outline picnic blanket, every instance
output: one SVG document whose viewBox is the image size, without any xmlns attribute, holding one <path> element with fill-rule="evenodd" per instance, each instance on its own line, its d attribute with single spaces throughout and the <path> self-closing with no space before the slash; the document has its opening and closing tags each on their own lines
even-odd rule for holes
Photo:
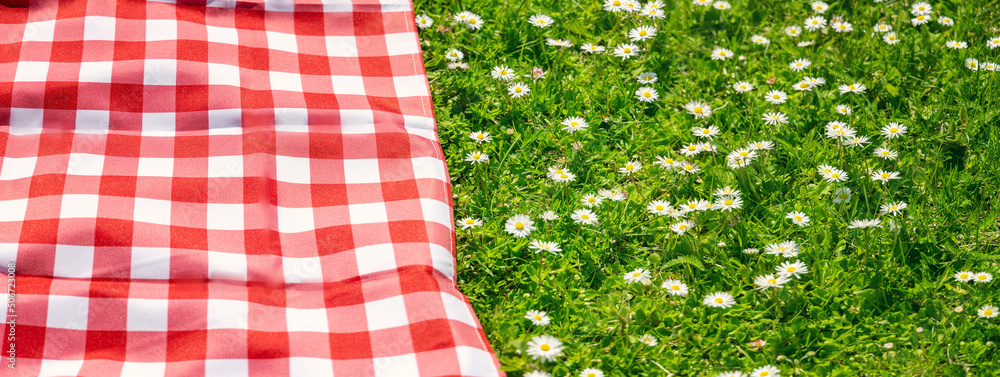
<svg viewBox="0 0 1000 377">
<path fill-rule="evenodd" d="M 1 376 L 195 376 L 383 376 L 499 376 L 498 363 L 466 298 L 455 287 L 454 230 L 449 181 L 438 137 L 410 0 L 216 1 L 0 0 L 0 260 L 8 270 L 7 316 Z"/>
</svg>

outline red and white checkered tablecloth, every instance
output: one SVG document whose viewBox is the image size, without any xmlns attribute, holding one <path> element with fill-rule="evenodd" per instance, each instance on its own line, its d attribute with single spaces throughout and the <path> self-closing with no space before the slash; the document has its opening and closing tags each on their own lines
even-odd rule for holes
<svg viewBox="0 0 1000 377">
<path fill-rule="evenodd" d="M 410 0 L 222 0 L 216 1 L 0 0 L 0 225 L 0 263 L 14 264 L 0 376 L 195 376 L 381 376 L 499 376 L 498 363 L 467 300 L 455 287 L 454 229 L 448 176 L 437 134 Z M 15 369 L 9 369 L 9 347 L 14 347 Z"/>
</svg>

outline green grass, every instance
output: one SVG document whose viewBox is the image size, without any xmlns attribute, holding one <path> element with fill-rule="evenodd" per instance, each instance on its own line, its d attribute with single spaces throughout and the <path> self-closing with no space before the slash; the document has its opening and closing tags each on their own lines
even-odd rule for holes
<svg viewBox="0 0 1000 377">
<path fill-rule="evenodd" d="M 914 28 L 907 2 L 830 1 L 826 19 L 840 14 L 855 27 L 849 34 L 807 32 L 794 39 L 782 31 L 812 15 L 807 1 L 735 1 L 728 11 L 696 7 L 686 1 L 667 1 L 664 20 L 603 11 L 599 1 L 416 1 L 416 13 L 432 16 L 435 27 L 419 31 L 441 139 L 452 180 L 456 216 L 483 219 L 484 227 L 458 231 L 459 288 L 468 295 L 504 368 L 511 377 L 538 369 L 560 376 L 576 376 L 585 368 L 599 368 L 609 376 L 709 375 L 773 364 L 789 375 L 992 375 L 1000 363 L 1000 318 L 982 319 L 975 313 L 982 305 L 1000 305 L 996 285 L 956 282 L 955 271 L 986 271 L 997 276 L 1000 208 L 1000 79 L 998 73 L 964 68 L 965 58 L 1000 62 L 1000 49 L 989 50 L 987 40 L 1000 34 L 998 1 L 932 1 L 934 19 L 944 14 L 956 20 L 952 28 L 933 22 Z M 652 200 L 712 199 L 712 191 L 727 185 L 743 191 L 743 209 L 688 214 L 698 228 L 679 237 L 668 229 L 675 219 L 649 214 L 644 207 Z M 688 158 L 704 169 L 694 176 L 655 167 L 656 155 L 684 159 L 677 150 L 695 141 L 691 127 L 717 125 L 723 133 L 713 141 L 719 151 Z M 778 290 L 755 291 L 754 277 L 769 273 L 784 260 L 805 262 L 810 273 Z M 601 221 L 593 226 L 574 225 L 570 213 L 583 207 L 578 199 L 604 188 L 627 192 L 627 201 L 606 201 L 593 209 Z M 532 88 L 527 97 L 510 98 L 506 83 L 489 77 L 490 69 L 505 63 L 521 76 L 536 66 L 548 71 L 544 79 L 516 78 Z M 641 55 L 624 61 L 609 54 L 638 25 L 656 25 L 659 35 L 640 44 Z M 739 171 L 724 164 L 727 153 L 756 140 L 774 140 L 775 147 Z M 527 342 L 541 333 L 558 337 L 566 347 L 555 361 L 542 363 L 527 356 Z M 836 119 L 872 138 L 864 148 L 850 148 L 824 136 L 824 126 Z M 638 73 L 657 72 L 659 100 L 649 104 L 635 100 Z M 504 222 L 514 214 L 529 214 L 539 227 L 527 238 L 515 238 L 504 231 Z M 800 256 L 792 258 L 741 251 L 791 239 L 803 246 Z M 733 293 L 738 304 L 728 309 L 708 308 L 700 300 L 715 290 Z M 459 11 L 474 11 L 486 20 L 482 30 L 471 30 L 450 20 Z M 828 183 L 815 170 L 822 163 L 848 171 L 848 182 Z M 695 119 L 682 108 L 691 100 L 707 101 L 715 111 L 708 119 Z M 687 297 L 671 297 L 659 284 L 670 277 L 682 280 L 691 288 Z M 902 42 L 889 46 L 871 28 L 880 20 L 892 25 Z M 639 267 L 651 271 L 653 285 L 625 284 L 622 275 Z M 578 176 L 573 183 L 559 184 L 546 177 L 547 167 L 562 166 Z M 532 239 L 560 242 L 563 252 L 536 254 L 527 247 Z M 887 141 L 878 131 L 888 122 L 900 122 L 910 129 L 903 137 Z M 570 135 L 558 124 L 568 116 L 585 117 L 591 127 Z M 469 69 L 448 69 L 445 52 L 454 47 L 464 52 Z M 828 84 L 803 93 L 791 89 L 803 76 L 824 77 Z M 883 185 L 868 178 L 867 169 L 899 171 L 902 178 Z M 879 215 L 880 204 L 902 200 L 910 205 L 900 216 Z M 788 114 L 789 124 L 769 127 L 759 118 L 771 110 Z M 546 311 L 552 320 L 549 326 L 534 326 L 524 316 L 528 310 Z M 851 219 L 881 218 L 882 228 L 847 229 Z M 549 14 L 556 24 L 540 30 L 526 21 L 537 13 Z M 762 99 L 767 90 L 785 90 L 788 102 L 773 106 Z M 731 49 L 739 58 L 720 62 L 709 57 L 713 46 Z M 841 186 L 854 191 L 850 204 L 834 204 L 831 193 Z M 841 95 L 836 86 L 858 82 L 868 86 L 867 93 Z M 790 211 L 804 211 L 812 221 L 801 228 L 784 217 Z M 882 145 L 900 153 L 895 161 L 876 158 L 871 151 Z M 464 156 L 478 149 L 491 156 L 487 164 L 471 165 Z M 606 46 L 606 54 L 584 55 L 578 46 L 588 42 Z M 493 142 L 477 145 L 467 136 L 471 131 L 489 131 Z M 629 161 L 641 161 L 643 169 L 629 177 L 617 171 Z M 801 57 L 813 62 L 804 72 L 792 72 L 787 64 Z M 737 94 L 731 85 L 744 79 L 757 87 L 751 93 Z M 545 38 L 571 39 L 573 48 L 546 46 Z M 749 42 L 754 33 L 771 38 L 767 47 Z M 650 348 L 636 339 L 648 333 L 660 342 Z M 967 41 L 968 49 L 945 48 L 947 40 Z M 851 117 L 834 113 L 838 103 L 854 108 Z M 548 209 L 561 217 L 546 223 L 539 216 Z M 767 342 L 761 351 L 747 344 L 757 338 Z M 812 47 L 795 45 L 813 39 Z"/>
</svg>

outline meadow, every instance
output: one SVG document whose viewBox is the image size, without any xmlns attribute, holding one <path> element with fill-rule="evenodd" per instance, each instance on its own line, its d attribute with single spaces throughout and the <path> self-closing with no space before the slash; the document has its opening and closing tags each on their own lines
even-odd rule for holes
<svg viewBox="0 0 1000 377">
<path fill-rule="evenodd" d="M 459 288 L 468 296 L 508 376 L 983 376 L 1000 374 L 998 268 L 1000 173 L 1000 13 L 997 1 L 662 1 L 416 0 L 415 9 L 441 142 L 448 159 L 456 218 Z"/>
</svg>

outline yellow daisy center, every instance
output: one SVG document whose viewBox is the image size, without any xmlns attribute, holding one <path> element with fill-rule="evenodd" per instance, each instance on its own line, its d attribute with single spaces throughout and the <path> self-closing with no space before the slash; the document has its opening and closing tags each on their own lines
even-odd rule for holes
<svg viewBox="0 0 1000 377">
<path fill-rule="evenodd" d="M 846 27 L 846 25 L 844 24 L 840 24 L 838 27 L 842 29 L 845 29 Z"/>
<path fill-rule="evenodd" d="M 818 20 L 814 20 L 813 19 L 812 24 L 816 25 L 814 24 L 818 24 Z"/>
<path fill-rule="evenodd" d="M 681 230 L 685 230 L 689 227 L 685 224 L 680 224 L 678 228 Z"/>
<path fill-rule="evenodd" d="M 984 275 L 981 275 L 977 277 L 979 280 L 986 280 L 986 276 Z"/>
<path fill-rule="evenodd" d="M 800 216 L 795 216 L 795 220 L 798 221 L 802 221 L 802 217 Z"/>
<path fill-rule="evenodd" d="M 539 24 L 543 24 L 546 22 L 543 20 L 537 20 L 536 23 Z"/>
<path fill-rule="evenodd" d="M 773 279 L 768 279 L 767 282 L 768 284 L 772 284 L 773 285 L 777 283 L 776 279 L 771 278 Z"/>
<path fill-rule="evenodd" d="M 520 93 L 522 90 L 522 88 L 520 87 L 516 87 L 515 90 L 515 92 Z"/>
<path fill-rule="evenodd" d="M 630 164 L 626 166 L 626 170 L 632 170 L 634 169 L 634 165 Z"/>
<path fill-rule="evenodd" d="M 477 138 L 481 140 L 484 139 L 485 139 L 485 136 L 483 134 L 479 134 L 478 133 Z"/>
<path fill-rule="evenodd" d="M 891 206 L 890 209 L 894 210 L 898 209 L 898 207 L 894 205 L 895 206 Z"/>
<path fill-rule="evenodd" d="M 569 176 L 565 174 L 563 174 L 559 176 L 563 179 L 565 179 L 569 178 Z"/>
<path fill-rule="evenodd" d="M 629 48 L 624 48 L 623 51 L 625 53 L 631 53 L 631 49 Z"/>
<path fill-rule="evenodd" d="M 640 37 L 641 36 L 643 36 L 647 35 L 647 31 L 645 30 L 643 30 L 639 32 Z"/>
<path fill-rule="evenodd" d="M 700 106 L 696 107 L 694 109 L 695 114 L 696 113 L 701 113 L 703 112 L 703 108 Z"/>
<path fill-rule="evenodd" d="M 892 128 L 888 131 L 891 133 L 895 133 L 898 132 L 898 128 Z"/>
<path fill-rule="evenodd" d="M 800 83 L 800 87 L 803 88 L 804 88 L 808 87 L 808 83 Z"/>
<path fill-rule="evenodd" d="M 480 159 L 481 157 L 481 155 L 479 154 L 474 154 L 473 157 L 475 159 Z"/>
<path fill-rule="evenodd" d="M 725 199 L 724 204 L 728 206 L 729 205 L 731 205 L 735 202 L 732 200 L 726 200 Z"/>
<path fill-rule="evenodd" d="M 474 224 L 474 220 L 470 219 L 469 219 L 464 222 L 469 225 L 470 225 Z"/>
<path fill-rule="evenodd" d="M 853 90 L 854 89 L 856 88 L 855 85 L 852 84 L 848 87 Z"/>
<path fill-rule="evenodd" d="M 653 80 L 652 79 L 652 77 L 650 76 L 645 76 L 644 80 L 645 79 L 647 81 Z"/>
<path fill-rule="evenodd" d="M 641 276 L 641 273 L 639 272 L 635 272 L 631 275 L 634 277 L 638 277 Z"/>
<path fill-rule="evenodd" d="M 969 275 L 967 274 L 960 274 L 960 278 L 963 279 L 968 279 L 969 277 Z"/>
<path fill-rule="evenodd" d="M 725 301 L 721 298 L 715 298 L 715 300 L 713 300 L 717 303 L 721 303 L 720 304 L 724 302 Z"/>
<path fill-rule="evenodd" d="M 478 23 L 476 22 L 478 21 L 474 18 L 472 18 L 468 21 L 472 24 Z"/>
<path fill-rule="evenodd" d="M 585 214 L 580 216 L 582 220 L 583 219 L 589 219 L 589 216 Z"/>
<path fill-rule="evenodd" d="M 678 285 L 674 285 L 670 287 L 672 288 L 670 289 L 676 290 L 680 290 L 680 287 Z"/>
<path fill-rule="evenodd" d="M 706 129 L 702 131 L 704 135 L 705 134 L 710 134 L 711 132 L 711 130 L 710 129 Z"/>
<path fill-rule="evenodd" d="M 658 205 L 654 208 L 658 211 L 660 211 L 664 210 L 664 207 L 662 205 Z"/>
<path fill-rule="evenodd" d="M 684 169 L 687 170 L 693 170 L 693 166 L 689 164 L 689 165 L 684 166 Z"/>
<path fill-rule="evenodd" d="M 762 377 L 770 375 L 768 371 L 764 371 L 762 372 L 761 372 L 760 376 Z"/>
<path fill-rule="evenodd" d="M 993 311 L 989 309 L 985 309 L 987 310 L 984 310 L 984 315 L 987 316 L 991 316 L 993 313 Z"/>
<path fill-rule="evenodd" d="M 883 151 L 882 154 L 884 155 L 888 155 L 891 153 L 888 151 Z"/>
<path fill-rule="evenodd" d="M 535 320 L 541 321 L 542 319 L 543 318 L 539 315 L 536 315 L 534 316 Z"/>
<path fill-rule="evenodd" d="M 881 178 L 885 179 L 889 177 L 889 174 L 885 173 L 883 173 L 882 175 L 881 173 Z"/>
<path fill-rule="evenodd" d="M 891 35 L 889 36 L 889 40 L 895 40 L 896 37 Z"/>
<path fill-rule="evenodd" d="M 839 178 L 840 176 L 840 174 L 839 173 L 835 173 L 830 176 L 834 178 Z"/>
<path fill-rule="evenodd" d="M 425 19 L 421 19 L 420 21 L 422 24 L 426 24 L 427 21 Z"/>
<path fill-rule="evenodd" d="M 776 94 L 772 96 L 774 97 L 772 98 L 776 99 L 780 99 L 781 97 L 780 95 Z"/>
<path fill-rule="evenodd" d="M 588 202 L 592 203 L 596 202 L 596 198 L 588 198 Z"/>
<path fill-rule="evenodd" d="M 550 346 L 547 344 L 542 344 L 540 347 L 541 350 L 544 351 L 548 351 L 550 350 Z"/>
<path fill-rule="evenodd" d="M 615 6 L 620 6 L 621 4 L 621 2 L 617 0 L 616 0 L 611 3 Z"/>
<path fill-rule="evenodd" d="M 519 222 L 515 224 L 515 228 L 519 230 L 523 230 L 524 228 L 524 224 L 520 222 Z"/>
<path fill-rule="evenodd" d="M 645 92 L 644 91 L 643 96 L 648 98 L 651 97 L 652 94 L 649 92 Z"/>
<path fill-rule="evenodd" d="M 788 273 L 789 272 L 793 272 L 797 270 L 797 268 L 793 266 L 791 266 L 787 268 Z"/>
</svg>

